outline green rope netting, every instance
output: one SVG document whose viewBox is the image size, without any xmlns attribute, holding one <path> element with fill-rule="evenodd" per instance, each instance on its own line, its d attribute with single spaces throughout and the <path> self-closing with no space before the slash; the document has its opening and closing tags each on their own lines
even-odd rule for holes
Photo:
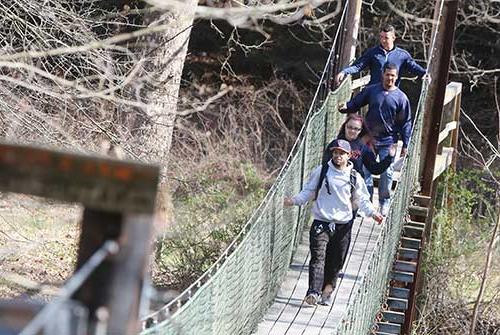
<svg viewBox="0 0 500 335">
<path fill-rule="evenodd" d="M 350 81 L 346 81 L 334 92 L 330 93 L 322 107 L 309 116 L 293 150 L 294 154 L 289 160 L 264 200 L 246 226 L 244 230 L 229 249 L 234 251 L 225 255 L 196 283 L 185 293 L 174 302 L 149 317 L 155 325 L 143 331 L 143 335 L 150 334 L 249 334 L 255 329 L 273 300 L 288 269 L 294 250 L 298 243 L 302 228 L 310 219 L 309 208 L 294 207 L 283 210 L 283 198 L 299 192 L 304 181 L 312 169 L 320 163 L 324 147 L 334 136 L 345 116 L 337 112 L 338 103 L 347 101 L 351 94 Z"/>
<path fill-rule="evenodd" d="M 376 242 L 376 246 L 369 258 L 367 270 L 355 294 L 347 304 L 347 308 L 341 322 L 338 324 L 334 334 L 367 334 L 373 325 L 376 316 L 380 309 L 381 305 L 386 298 L 386 294 L 389 282 L 389 272 L 392 266 L 400 240 L 402 228 L 408 217 L 408 213 L 411 197 L 418 189 L 418 178 L 420 159 L 420 140 L 422 132 L 424 102 L 426 98 L 428 89 L 428 83 L 424 81 L 413 126 L 413 131 L 411 139 L 397 186 L 393 195 L 389 213 Z"/>
<path fill-rule="evenodd" d="M 148 317 L 153 324 L 149 329 L 144 330 L 142 334 L 173 334 L 177 335 L 196 334 L 252 334 L 273 300 L 286 273 L 303 228 L 310 219 L 309 208 L 294 207 L 283 210 L 283 197 L 298 193 L 303 183 L 313 168 L 319 164 L 325 145 L 334 137 L 344 118 L 337 110 L 338 104 L 346 101 L 351 96 L 351 83 L 348 79 L 335 91 L 330 93 L 319 110 L 311 112 L 297 141 L 293 153 L 266 197 L 242 232 L 216 264 L 185 292 L 174 301 L 159 311 Z M 388 283 L 388 273 L 397 249 L 411 196 L 417 187 L 421 129 L 422 125 L 422 103 L 420 103 L 409 148 L 387 219 L 377 241 L 376 248 L 370 256 L 368 269 L 357 289 L 357 293 L 353 294 L 343 317 L 336 330 L 335 334 L 366 334 L 373 324 L 385 295 Z M 427 90 L 425 84 L 420 101 L 424 101 Z"/>
</svg>

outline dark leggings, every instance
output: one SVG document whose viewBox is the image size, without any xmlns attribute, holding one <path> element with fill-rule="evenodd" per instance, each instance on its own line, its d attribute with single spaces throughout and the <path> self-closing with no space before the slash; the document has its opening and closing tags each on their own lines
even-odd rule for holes
<svg viewBox="0 0 500 335">
<path fill-rule="evenodd" d="M 351 234 L 354 218 L 348 224 L 337 224 L 333 232 L 327 229 L 328 224 L 314 219 L 310 232 L 310 248 L 311 258 L 309 264 L 309 288 L 308 293 L 320 293 L 328 283 L 335 287 L 336 279 L 345 262 L 351 240 Z M 324 228 L 320 233 L 317 225 L 322 225 Z"/>
</svg>

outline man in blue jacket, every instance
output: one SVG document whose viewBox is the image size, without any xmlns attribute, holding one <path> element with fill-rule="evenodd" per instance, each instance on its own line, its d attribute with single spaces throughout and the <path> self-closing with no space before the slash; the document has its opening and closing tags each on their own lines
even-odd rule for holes
<svg viewBox="0 0 500 335">
<path fill-rule="evenodd" d="M 410 103 L 405 93 L 396 86 L 398 76 L 397 65 L 388 63 L 383 66 L 383 75 L 381 83 L 366 86 L 362 91 L 345 104 L 339 107 L 340 113 L 354 113 L 360 110 L 362 106 L 369 105 L 368 111 L 365 117 L 365 124 L 369 133 L 374 138 L 374 149 L 380 160 L 382 160 L 388 156 L 392 145 L 396 143 L 401 135 L 403 146 L 401 152 L 401 157 L 406 156 L 407 148 L 410 139 L 412 127 Z M 393 167 L 392 163 L 387 170 L 380 175 L 379 194 L 379 202 L 382 215 L 387 215 L 389 207 L 390 191 L 392 184 Z M 365 181 L 368 186 L 374 185 L 369 172 L 365 170 Z"/>
<path fill-rule="evenodd" d="M 381 81 L 383 65 L 389 63 L 395 64 L 399 74 L 404 71 L 422 77 L 426 75 L 426 70 L 416 63 L 408 51 L 398 47 L 394 44 L 396 38 L 395 33 L 395 28 L 391 25 L 387 25 L 381 28 L 379 37 L 380 39 L 380 45 L 374 47 L 369 49 L 350 66 L 342 70 L 336 77 L 336 82 L 338 86 L 346 75 L 356 74 L 369 67 L 371 79 L 368 85 L 378 83 Z M 401 77 L 396 80 L 396 85 L 399 86 Z"/>
</svg>

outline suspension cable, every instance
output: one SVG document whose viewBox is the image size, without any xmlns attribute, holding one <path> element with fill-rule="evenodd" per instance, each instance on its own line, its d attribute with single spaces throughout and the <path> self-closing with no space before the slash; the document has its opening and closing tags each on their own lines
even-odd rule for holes
<svg viewBox="0 0 500 335">
<path fill-rule="evenodd" d="M 42 309 L 21 332 L 19 335 L 34 335 L 38 334 L 40 330 L 60 307 L 78 290 L 85 281 L 101 263 L 105 260 L 108 255 L 117 253 L 119 249 L 118 243 L 114 241 L 108 240 L 97 250 L 79 270 L 75 272 L 71 278 L 67 282 L 65 286 L 61 288 L 60 295 Z"/>
</svg>

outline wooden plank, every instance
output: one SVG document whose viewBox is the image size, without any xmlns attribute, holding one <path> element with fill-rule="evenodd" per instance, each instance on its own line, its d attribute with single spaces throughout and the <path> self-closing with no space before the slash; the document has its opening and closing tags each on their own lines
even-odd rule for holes
<svg viewBox="0 0 500 335">
<path fill-rule="evenodd" d="M 405 320 L 405 313 L 401 312 L 393 311 L 384 311 L 382 312 L 383 316 L 383 320 L 387 321 L 388 322 L 400 324 L 403 324 Z"/>
<path fill-rule="evenodd" d="M 423 235 L 425 229 L 409 225 L 405 225 L 404 224 L 403 229 L 404 236 L 412 238 L 416 238 L 421 239 Z"/>
<path fill-rule="evenodd" d="M 151 233 L 153 220 L 152 215 L 140 214 L 126 214 L 123 218 L 123 228 L 118 241 L 120 248 L 118 254 L 112 258 L 112 272 L 108 274 L 108 278 L 111 282 L 111 286 L 108 294 L 109 298 L 108 305 L 110 314 L 107 330 L 109 334 L 137 334 L 139 309 L 139 305 L 143 284 L 144 276 L 151 251 L 150 235 Z"/>
<path fill-rule="evenodd" d="M 416 271 L 417 263 L 408 261 L 396 260 L 398 261 L 395 261 L 393 268 L 398 271 L 409 272 L 415 273 Z"/>
<path fill-rule="evenodd" d="M 411 289 L 395 287 L 390 287 L 389 294 L 390 297 L 402 299 L 407 299 L 409 298 L 410 290 Z"/>
<path fill-rule="evenodd" d="M 453 157 L 454 149 L 449 147 L 444 147 L 441 154 L 437 154 L 436 157 L 435 166 L 433 176 L 433 180 L 434 180 L 438 177 L 451 165 L 453 161 Z"/>
<path fill-rule="evenodd" d="M 401 271 L 391 271 L 390 274 L 390 279 L 391 279 L 402 282 L 408 283 L 412 283 L 414 280 L 414 273 L 407 272 Z"/>
<path fill-rule="evenodd" d="M 418 249 L 420 249 L 421 241 L 422 240 L 408 237 L 402 237 L 401 240 L 401 244 L 403 248 Z"/>
<path fill-rule="evenodd" d="M 412 196 L 417 205 L 427 207 L 429 206 L 431 200 L 432 199 L 428 196 L 417 194 L 415 194 Z"/>
<path fill-rule="evenodd" d="M 412 226 L 420 228 L 425 229 L 425 222 L 420 222 L 412 220 L 411 220 L 406 223 L 406 224 Z"/>
<path fill-rule="evenodd" d="M 382 322 L 377 322 L 378 330 L 384 333 L 384 332 L 390 334 L 400 334 L 401 330 L 401 325 L 396 323 Z"/>
<path fill-rule="evenodd" d="M 367 75 L 358 79 L 353 80 L 351 86 L 352 90 L 354 90 L 361 87 L 366 86 L 370 80 L 370 75 Z"/>
<path fill-rule="evenodd" d="M 148 213 L 153 212 L 160 169 L 156 166 L 120 161 L 103 157 L 88 156 L 45 149 L 11 144 L 0 143 L 0 190 L 10 192 L 27 194 L 56 199 L 68 202 L 79 202 L 87 207 L 116 212 L 124 211 L 142 213 Z"/>
<path fill-rule="evenodd" d="M 400 258 L 408 259 L 412 260 L 416 260 L 418 257 L 418 255 L 419 251 L 415 249 L 409 248 L 399 248 L 398 250 L 398 254 Z"/>
<path fill-rule="evenodd" d="M 443 105 L 446 105 L 452 101 L 461 93 L 462 89 L 462 83 L 456 82 L 451 82 L 447 84 L 445 94 L 444 101 Z"/>
<path fill-rule="evenodd" d="M 457 121 L 451 121 L 447 123 L 444 128 L 439 134 L 438 139 L 438 143 L 440 143 L 446 139 L 451 131 L 457 129 L 458 123 Z"/>
<path fill-rule="evenodd" d="M 409 214 L 412 215 L 427 217 L 429 210 L 427 207 L 418 206 L 414 205 L 410 205 L 409 208 Z"/>
<path fill-rule="evenodd" d="M 402 310 L 406 310 L 408 307 L 408 300 L 406 299 L 397 298 L 393 297 L 388 297 L 387 299 L 387 303 L 389 307 L 389 308 L 393 309 Z"/>
</svg>

